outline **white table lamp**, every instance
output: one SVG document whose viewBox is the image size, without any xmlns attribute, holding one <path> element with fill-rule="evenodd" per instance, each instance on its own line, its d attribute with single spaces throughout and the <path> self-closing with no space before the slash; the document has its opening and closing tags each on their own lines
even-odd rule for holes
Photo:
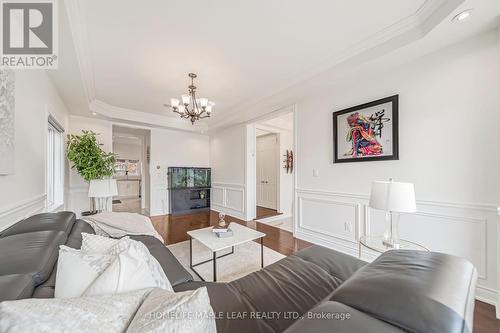
<svg viewBox="0 0 500 333">
<path fill-rule="evenodd" d="M 394 182 L 392 178 L 388 181 L 374 181 L 372 184 L 369 206 L 372 208 L 382 210 L 386 212 L 386 225 L 383 244 L 388 247 L 395 248 L 399 248 L 399 238 L 398 227 L 399 213 L 407 213 L 416 212 L 416 204 L 414 187 L 413 183 Z"/>
<path fill-rule="evenodd" d="M 118 194 L 117 183 L 115 179 L 98 179 L 94 180 L 91 180 L 90 183 L 88 197 L 97 199 L 98 205 L 97 209 L 100 213 L 107 208 L 108 198 L 114 196 Z"/>
</svg>

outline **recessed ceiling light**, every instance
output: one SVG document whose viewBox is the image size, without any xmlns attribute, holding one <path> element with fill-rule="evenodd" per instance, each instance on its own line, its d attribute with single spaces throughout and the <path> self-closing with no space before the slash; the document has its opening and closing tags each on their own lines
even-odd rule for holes
<svg viewBox="0 0 500 333">
<path fill-rule="evenodd" d="M 96 112 L 92 112 L 92 115 L 95 116 L 98 114 Z"/>
<path fill-rule="evenodd" d="M 459 13 L 453 17 L 452 21 L 457 22 L 463 21 L 469 18 L 472 13 L 473 9 L 468 9 Z"/>
</svg>

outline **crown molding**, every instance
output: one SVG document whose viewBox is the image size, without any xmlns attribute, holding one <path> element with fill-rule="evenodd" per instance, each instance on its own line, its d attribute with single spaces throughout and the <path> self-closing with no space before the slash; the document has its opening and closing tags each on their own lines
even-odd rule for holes
<svg viewBox="0 0 500 333">
<path fill-rule="evenodd" d="M 75 0 L 65 0 L 65 5 L 74 46 L 82 81 L 84 87 L 86 98 L 89 103 L 94 100 L 96 95 L 95 90 L 95 82 L 93 69 L 89 49 L 86 20 L 85 21 L 84 14 L 83 1 Z"/>
<path fill-rule="evenodd" d="M 166 128 L 181 130 L 192 132 L 202 133 L 208 130 L 208 125 L 205 123 L 195 123 L 194 125 L 182 119 L 145 112 L 114 106 L 99 100 L 95 99 L 89 103 L 90 111 L 92 111 L 111 120 L 117 120 L 135 123 L 136 124 L 141 124 L 153 127 Z"/>
</svg>

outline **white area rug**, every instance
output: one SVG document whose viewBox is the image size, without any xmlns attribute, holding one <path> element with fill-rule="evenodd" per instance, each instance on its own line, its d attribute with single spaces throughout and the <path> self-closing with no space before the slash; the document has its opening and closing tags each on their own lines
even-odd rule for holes
<svg viewBox="0 0 500 333">
<path fill-rule="evenodd" d="M 292 216 L 283 216 L 277 215 L 279 216 L 268 217 L 270 218 L 265 218 L 257 220 L 255 221 L 259 222 L 272 226 L 279 228 L 286 231 L 293 232 L 293 221 Z"/>
<path fill-rule="evenodd" d="M 260 249 L 260 243 L 252 241 L 241 245 L 235 246 L 234 253 L 217 260 L 217 282 L 229 282 L 242 277 L 260 269 L 260 262 L 261 258 Z M 167 246 L 168 248 L 180 262 L 193 276 L 194 280 L 199 280 L 198 276 L 189 268 L 189 240 L 183 242 Z M 193 239 L 193 264 L 213 258 L 212 252 L 197 241 Z M 207 281 L 213 281 L 213 262 L 209 262 L 195 267 L 198 273 Z M 264 246 L 264 265 L 266 266 L 275 262 L 285 257 L 285 256 L 271 249 Z M 231 248 L 217 253 L 218 256 L 222 255 L 231 251 Z"/>
</svg>

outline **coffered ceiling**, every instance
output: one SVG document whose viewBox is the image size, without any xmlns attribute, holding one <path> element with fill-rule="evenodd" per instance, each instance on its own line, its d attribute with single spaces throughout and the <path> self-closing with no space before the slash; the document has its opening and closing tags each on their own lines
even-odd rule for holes
<svg viewBox="0 0 500 333">
<path fill-rule="evenodd" d="M 226 119 L 237 119 L 238 113 L 259 101 L 335 66 L 352 65 L 368 56 L 384 54 L 423 37 L 463 4 L 463 0 L 264 0 L 243 1 L 227 0 L 150 0 L 144 1 L 122 0 L 65 0 L 61 10 L 60 31 L 60 69 L 51 74 L 62 96 L 72 113 L 89 116 L 94 112 L 100 117 L 150 125 L 201 131 L 227 123 Z M 216 103 L 213 119 L 202 121 L 194 127 L 163 106 L 169 99 L 186 92 L 189 72 L 198 73 L 197 85 L 199 97 L 207 97 Z"/>
</svg>

